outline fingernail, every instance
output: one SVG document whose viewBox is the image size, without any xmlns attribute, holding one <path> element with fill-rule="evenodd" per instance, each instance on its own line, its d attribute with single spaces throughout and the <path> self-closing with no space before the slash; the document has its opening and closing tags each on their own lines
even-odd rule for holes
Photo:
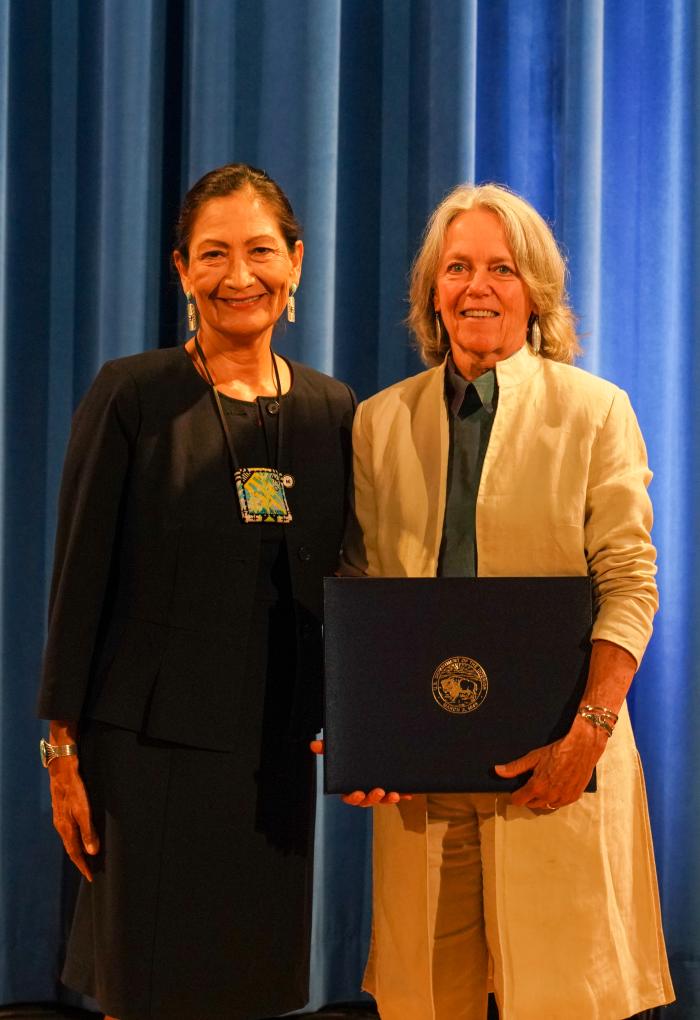
<svg viewBox="0 0 700 1020">
<path fill-rule="evenodd" d="M 88 843 L 86 846 L 87 851 L 91 854 L 95 854 L 97 852 L 97 848 L 94 843 Z"/>
</svg>

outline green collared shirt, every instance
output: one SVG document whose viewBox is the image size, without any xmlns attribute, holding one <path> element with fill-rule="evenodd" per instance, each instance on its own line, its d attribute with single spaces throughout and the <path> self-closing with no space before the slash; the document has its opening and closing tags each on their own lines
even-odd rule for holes
<svg viewBox="0 0 700 1020">
<path fill-rule="evenodd" d="M 482 469 L 496 410 L 498 391 L 495 372 L 491 369 L 470 383 L 459 374 L 450 355 L 448 355 L 445 374 L 445 399 L 448 411 L 450 435 L 445 518 L 438 564 L 438 576 L 477 576 L 476 532 L 475 525 L 476 503 Z"/>
</svg>

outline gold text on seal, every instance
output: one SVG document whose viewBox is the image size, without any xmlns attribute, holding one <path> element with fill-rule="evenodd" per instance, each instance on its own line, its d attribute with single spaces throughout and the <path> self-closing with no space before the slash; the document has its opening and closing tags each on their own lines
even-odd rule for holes
<svg viewBox="0 0 700 1020">
<path fill-rule="evenodd" d="M 486 672 L 476 660 L 463 656 L 455 656 L 443 661 L 434 672 L 432 679 L 432 690 L 434 699 L 441 708 L 451 713 L 464 714 L 478 709 L 486 698 L 488 691 L 488 680 Z"/>
</svg>

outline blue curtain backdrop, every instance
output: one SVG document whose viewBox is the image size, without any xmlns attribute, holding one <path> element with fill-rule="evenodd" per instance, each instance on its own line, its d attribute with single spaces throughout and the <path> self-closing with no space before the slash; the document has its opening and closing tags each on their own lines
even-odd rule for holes
<svg viewBox="0 0 700 1020">
<path fill-rule="evenodd" d="M 54 998 L 73 881 L 52 831 L 46 780 L 35 751 L 44 726 L 33 718 L 53 537 L 57 485 L 72 410 L 102 360 L 181 340 L 184 317 L 169 263 L 172 224 L 182 192 L 206 169 L 234 159 L 260 164 L 284 185 L 305 227 L 306 256 L 296 324 L 279 337 L 279 350 L 349 381 L 362 397 L 420 368 L 404 330 L 406 274 L 428 212 L 447 190 L 462 180 L 503 181 L 530 199 L 549 219 L 570 261 L 572 294 L 584 340 L 583 365 L 627 388 L 647 439 L 652 468 L 662 608 L 632 699 L 635 728 L 646 766 L 668 945 L 679 1002 L 668 1014 L 693 1020 L 700 1016 L 700 814 L 698 560 L 699 359 L 696 351 L 700 218 L 695 180 L 700 171 L 698 71 L 700 4 L 692 0 L 113 0 L 0 0 L 0 613 L 2 742 L 0 746 L 0 1002 Z M 319 809 L 312 1005 L 357 997 L 368 927 L 368 816 L 327 800 Z"/>
</svg>

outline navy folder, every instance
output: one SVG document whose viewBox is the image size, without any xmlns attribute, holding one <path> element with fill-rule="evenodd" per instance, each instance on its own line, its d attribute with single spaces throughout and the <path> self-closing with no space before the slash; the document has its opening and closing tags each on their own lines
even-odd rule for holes
<svg viewBox="0 0 700 1020">
<path fill-rule="evenodd" d="M 589 577 L 485 578 L 325 578 L 324 640 L 325 650 L 324 733 L 325 741 L 324 792 L 343 793 L 380 787 L 405 793 L 507 791 L 522 785 L 528 776 L 506 781 L 497 776 L 493 768 L 563 736 L 571 725 L 586 683 L 592 621 L 592 595 Z M 595 772 L 587 789 L 595 790 Z"/>
</svg>

